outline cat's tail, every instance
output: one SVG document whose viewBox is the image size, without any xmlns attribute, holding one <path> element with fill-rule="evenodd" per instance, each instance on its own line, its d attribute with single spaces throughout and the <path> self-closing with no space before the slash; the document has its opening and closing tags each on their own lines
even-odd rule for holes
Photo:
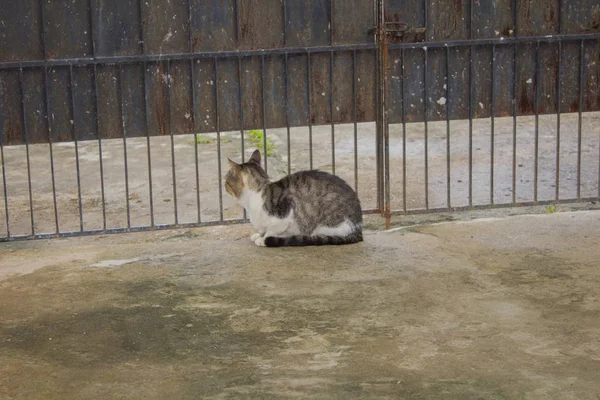
<svg viewBox="0 0 600 400">
<path fill-rule="evenodd" d="M 301 236 L 279 237 L 266 237 L 264 242 L 266 247 L 298 246 L 311 246 L 334 245 L 341 245 L 357 243 L 363 241 L 362 231 L 358 230 L 346 236 Z"/>
</svg>

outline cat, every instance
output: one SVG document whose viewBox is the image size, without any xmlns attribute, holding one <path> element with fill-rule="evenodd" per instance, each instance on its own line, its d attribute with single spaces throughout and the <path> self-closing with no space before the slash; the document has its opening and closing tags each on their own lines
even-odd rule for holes
<svg viewBox="0 0 600 400">
<path fill-rule="evenodd" d="M 287 176 L 276 182 L 271 182 L 261 165 L 261 155 L 259 150 L 255 150 L 248 162 L 238 164 L 228 158 L 230 169 L 226 175 L 225 190 L 244 207 L 254 228 L 258 231 L 250 237 L 257 246 L 273 247 L 292 246 L 338 245 L 357 243 L 363 241 L 362 230 L 362 213 L 360 201 L 355 191 L 342 179 L 326 172 L 314 170 L 298 172 Z"/>
</svg>

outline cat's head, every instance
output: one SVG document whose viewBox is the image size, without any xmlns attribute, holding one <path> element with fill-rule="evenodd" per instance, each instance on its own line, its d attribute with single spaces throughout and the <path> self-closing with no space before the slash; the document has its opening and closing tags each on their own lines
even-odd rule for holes
<svg viewBox="0 0 600 400">
<path fill-rule="evenodd" d="M 259 150 L 255 150 L 250 158 L 247 162 L 239 164 L 229 159 L 228 160 L 230 168 L 226 176 L 225 184 L 225 188 L 228 193 L 239 200 L 246 189 L 258 191 L 268 180 L 268 176 L 260 164 L 261 160 L 261 155 Z"/>
</svg>

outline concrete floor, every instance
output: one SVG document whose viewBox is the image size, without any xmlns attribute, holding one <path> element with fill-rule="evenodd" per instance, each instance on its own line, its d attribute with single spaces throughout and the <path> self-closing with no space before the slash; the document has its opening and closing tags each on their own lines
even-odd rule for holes
<svg viewBox="0 0 600 400">
<path fill-rule="evenodd" d="M 248 226 L 237 226 L 0 244 L 0 399 L 71 399 L 318 398 L 359 399 L 378 398 L 447 399 L 600 399 L 600 211 L 580 211 L 421 225 L 392 232 L 369 232 L 363 244 L 341 247 L 281 249 L 256 248 L 245 236 L 251 232 Z"/>
</svg>

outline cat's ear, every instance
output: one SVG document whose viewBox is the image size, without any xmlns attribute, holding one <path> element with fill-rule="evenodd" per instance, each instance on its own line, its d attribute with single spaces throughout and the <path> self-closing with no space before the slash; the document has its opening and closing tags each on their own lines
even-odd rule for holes
<svg viewBox="0 0 600 400">
<path fill-rule="evenodd" d="M 261 154 L 259 150 L 258 149 L 254 151 L 249 161 L 252 162 L 254 162 L 260 165 L 261 161 Z"/>
<path fill-rule="evenodd" d="M 232 159 L 227 158 L 229 165 L 231 169 L 236 170 L 240 168 L 240 165 L 231 160 Z"/>
</svg>

